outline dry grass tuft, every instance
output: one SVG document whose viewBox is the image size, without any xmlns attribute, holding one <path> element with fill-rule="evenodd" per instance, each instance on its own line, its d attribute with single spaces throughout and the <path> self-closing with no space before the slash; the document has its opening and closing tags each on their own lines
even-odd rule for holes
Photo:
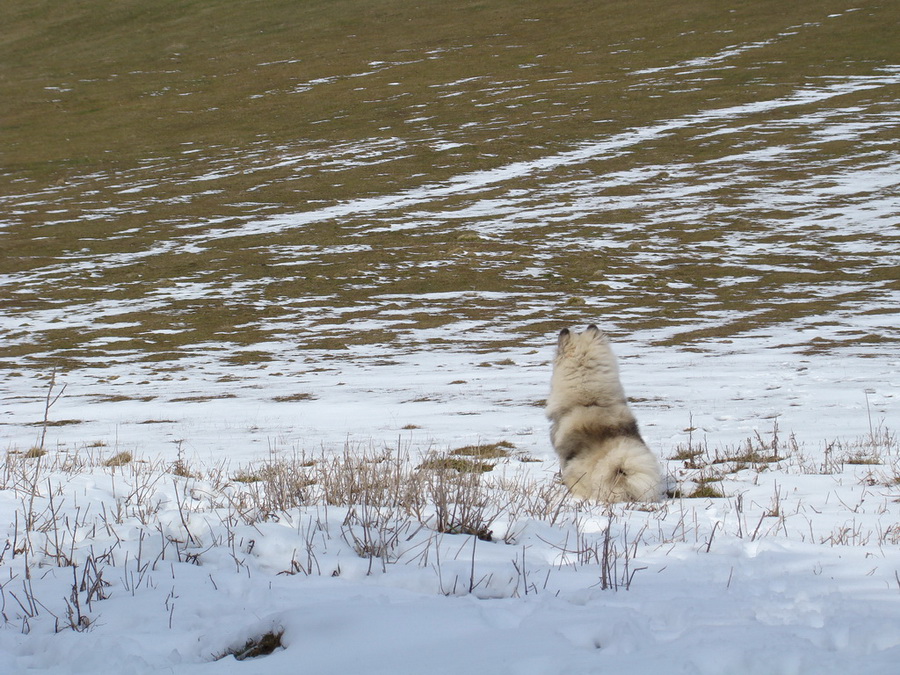
<svg viewBox="0 0 900 675">
<path fill-rule="evenodd" d="M 691 493 L 687 495 L 687 498 L 697 499 L 702 498 L 724 498 L 725 496 L 724 492 L 720 489 L 711 484 L 711 482 L 705 482 L 695 487 L 695 488 Z"/>
<path fill-rule="evenodd" d="M 238 661 L 269 655 L 278 649 L 283 648 L 282 639 L 284 631 L 282 630 L 274 630 L 254 638 L 248 639 L 244 645 L 238 648 L 229 649 L 220 655 L 215 657 L 214 660 L 220 660 L 229 656 L 233 656 Z"/>
<path fill-rule="evenodd" d="M 272 398 L 273 401 L 280 402 L 293 402 L 315 400 L 316 396 L 310 393 L 296 393 L 296 394 L 276 396 Z"/>
<path fill-rule="evenodd" d="M 461 473 L 484 473 L 492 471 L 495 465 L 492 463 L 473 460 L 462 457 L 453 457 L 435 456 L 424 461 L 419 467 L 420 470 L 432 471 L 452 470 Z"/>
<path fill-rule="evenodd" d="M 104 462 L 104 466 L 111 467 L 119 467 L 132 462 L 133 458 L 130 452 L 122 451 L 111 457 Z"/>
<path fill-rule="evenodd" d="M 509 457 L 515 446 L 511 443 L 507 441 L 501 441 L 490 444 L 480 444 L 461 447 L 450 452 L 451 456 L 460 456 L 473 457 L 481 459 L 495 459 Z"/>
</svg>

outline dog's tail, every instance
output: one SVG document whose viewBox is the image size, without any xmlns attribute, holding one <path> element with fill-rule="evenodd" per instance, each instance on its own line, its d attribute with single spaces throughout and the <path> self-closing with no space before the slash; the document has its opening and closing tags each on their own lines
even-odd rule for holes
<svg viewBox="0 0 900 675">
<path fill-rule="evenodd" d="M 612 450 L 604 461 L 598 463 L 594 468 L 590 483 L 603 501 L 629 502 L 651 502 L 660 500 L 661 488 L 660 468 L 656 458 L 642 442 L 628 442 L 620 445 Z"/>
</svg>

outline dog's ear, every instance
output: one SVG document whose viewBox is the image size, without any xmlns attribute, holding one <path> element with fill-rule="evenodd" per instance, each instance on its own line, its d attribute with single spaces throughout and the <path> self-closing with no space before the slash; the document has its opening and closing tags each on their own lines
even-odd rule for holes
<svg viewBox="0 0 900 675">
<path fill-rule="evenodd" d="M 568 341 L 570 337 L 570 332 L 568 328 L 564 328 L 559 333 L 557 345 L 558 349 L 562 350 Z"/>
<path fill-rule="evenodd" d="M 602 332 L 595 324 L 591 324 L 587 327 L 587 331 L 592 332 L 598 333 Z"/>
</svg>

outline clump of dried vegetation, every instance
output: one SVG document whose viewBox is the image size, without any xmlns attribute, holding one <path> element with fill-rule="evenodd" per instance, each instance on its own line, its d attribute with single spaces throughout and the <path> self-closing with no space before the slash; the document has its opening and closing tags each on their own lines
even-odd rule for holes
<svg viewBox="0 0 900 675">
<path fill-rule="evenodd" d="M 863 465 L 877 467 L 878 482 L 887 485 L 900 481 L 900 443 L 894 433 L 882 426 L 871 426 L 868 434 L 853 440 L 836 440 L 826 444 L 822 452 L 811 455 L 792 433 L 785 440 L 781 435 L 777 418 L 773 418 L 772 430 L 767 437 L 758 432 L 737 445 L 711 448 L 705 438 L 701 443 L 693 440 L 693 426 L 686 430 L 689 435 L 686 442 L 675 447 L 669 459 L 676 485 L 668 496 L 695 498 L 725 497 L 722 486 L 723 481 L 746 472 L 753 476 L 778 468 L 803 474 L 828 475 L 842 473 L 847 465 Z"/>
<path fill-rule="evenodd" d="M 284 633 L 284 629 L 278 628 L 264 633 L 260 635 L 249 638 L 239 646 L 230 647 L 220 654 L 214 656 L 214 660 L 220 660 L 232 656 L 235 660 L 242 661 L 268 655 L 283 647 L 282 640 Z"/>
</svg>

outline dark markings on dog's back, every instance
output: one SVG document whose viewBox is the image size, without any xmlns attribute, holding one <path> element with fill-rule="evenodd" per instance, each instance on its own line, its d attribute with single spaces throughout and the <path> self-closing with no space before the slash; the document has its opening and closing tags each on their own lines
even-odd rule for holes
<svg viewBox="0 0 900 675">
<path fill-rule="evenodd" d="M 564 462 L 572 461 L 576 457 L 590 444 L 600 443 L 617 438 L 631 438 L 643 442 L 636 421 L 632 420 L 620 425 L 592 424 L 576 431 L 571 432 L 556 442 L 556 450 Z"/>
<path fill-rule="evenodd" d="M 602 408 L 618 410 L 622 407 L 627 408 L 627 401 L 622 398 L 613 400 L 609 399 L 597 399 L 583 403 L 579 403 L 574 405 L 557 410 L 550 416 L 552 420 L 557 420 L 561 419 L 574 410 L 578 408 Z"/>
</svg>

